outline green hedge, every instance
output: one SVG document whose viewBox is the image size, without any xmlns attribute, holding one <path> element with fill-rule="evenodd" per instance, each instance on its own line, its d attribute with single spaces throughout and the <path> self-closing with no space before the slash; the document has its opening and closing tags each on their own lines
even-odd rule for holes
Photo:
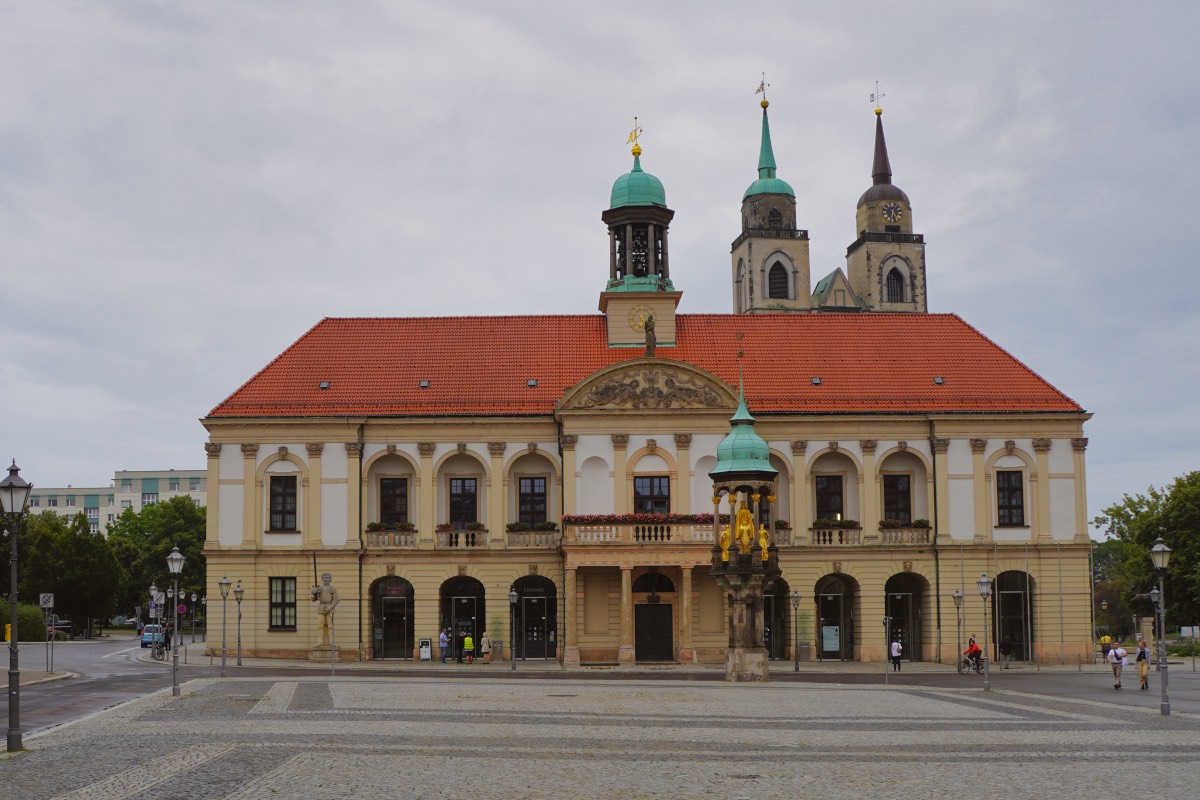
<svg viewBox="0 0 1200 800">
<path fill-rule="evenodd" d="M 46 630 L 41 611 L 36 605 L 20 603 L 18 607 L 18 620 L 19 630 L 18 641 L 27 642 L 44 642 Z M 0 634 L 3 633 L 4 625 L 10 624 L 10 606 L 7 599 L 0 599 Z"/>
</svg>

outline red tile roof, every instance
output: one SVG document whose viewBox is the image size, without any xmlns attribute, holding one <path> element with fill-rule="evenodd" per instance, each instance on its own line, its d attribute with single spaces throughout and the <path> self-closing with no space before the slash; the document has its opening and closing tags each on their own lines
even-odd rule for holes
<svg viewBox="0 0 1200 800">
<path fill-rule="evenodd" d="M 210 412 L 213 418 L 248 417 L 520 415 L 549 415 L 565 390 L 602 367 L 643 356 L 642 348 L 608 348 L 604 316 L 325 318 Z M 753 413 L 1081 412 L 1081 407 L 954 314 L 678 315 L 676 347 L 658 346 L 657 357 L 692 363 L 737 386 L 737 332 L 743 332 L 746 398 Z"/>
</svg>

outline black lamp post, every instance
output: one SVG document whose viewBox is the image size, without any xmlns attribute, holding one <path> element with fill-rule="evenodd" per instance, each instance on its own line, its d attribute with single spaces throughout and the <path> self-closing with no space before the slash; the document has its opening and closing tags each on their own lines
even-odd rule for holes
<svg viewBox="0 0 1200 800">
<path fill-rule="evenodd" d="M 883 617 L 885 656 L 884 660 L 885 668 L 885 686 L 889 681 L 889 672 L 891 668 L 890 647 L 890 625 L 891 617 L 885 614 Z"/>
<path fill-rule="evenodd" d="M 190 597 L 192 605 L 191 610 L 192 611 L 191 622 L 191 643 L 195 643 L 195 628 L 196 604 L 198 597 L 194 591 Z"/>
<path fill-rule="evenodd" d="M 961 637 L 961 632 L 962 620 L 961 609 L 964 595 L 960 589 L 956 588 L 951 594 L 956 610 L 956 648 L 957 652 L 956 659 L 956 663 L 962 658 Z"/>
<path fill-rule="evenodd" d="M 991 649 L 989 636 L 990 598 L 992 590 L 992 581 L 986 574 L 982 574 L 977 582 L 980 594 L 984 604 L 984 641 L 988 646 L 984 652 L 984 691 L 990 691 L 990 682 L 989 665 Z"/>
<path fill-rule="evenodd" d="M 0 484 L 0 503 L 6 519 L 10 520 L 7 525 L 10 541 L 10 572 L 11 576 L 10 599 L 10 666 L 8 676 L 8 711 L 7 752 L 16 752 L 23 749 L 20 725 L 20 700 L 18 589 L 18 532 L 32 486 L 21 478 L 14 460 L 8 471 L 8 475 Z"/>
<path fill-rule="evenodd" d="M 202 595 L 200 602 L 204 609 L 205 623 L 205 628 L 202 634 L 202 641 L 205 642 L 207 641 L 207 626 L 208 622 L 207 613 L 207 597 Z"/>
<path fill-rule="evenodd" d="M 178 601 L 181 596 L 178 589 L 178 579 L 184 566 L 185 558 L 180 552 L 177 546 L 174 546 L 172 551 L 167 557 L 168 568 L 173 580 L 172 591 L 176 598 L 172 602 L 172 632 L 175 637 L 175 641 L 172 650 L 172 696 L 180 696 L 180 689 L 178 679 L 178 658 L 179 642 L 178 615 Z"/>
<path fill-rule="evenodd" d="M 1170 715 L 1170 705 L 1168 695 L 1168 669 L 1166 655 L 1165 598 L 1164 579 L 1172 551 L 1159 536 L 1154 546 L 1150 550 L 1150 556 L 1158 574 L 1159 584 L 1157 589 L 1151 592 L 1152 599 L 1158 613 L 1160 638 L 1159 655 L 1159 664 L 1161 691 L 1160 711 L 1162 715 Z"/>
<path fill-rule="evenodd" d="M 516 630 L 518 594 L 514 586 L 510 590 L 509 595 L 511 614 L 511 629 L 510 633 L 511 647 L 511 670 L 516 671 Z"/>
<path fill-rule="evenodd" d="M 222 629 L 221 652 L 221 677 L 227 677 L 227 600 L 232 582 L 224 575 L 218 582 L 222 599 Z"/>
<path fill-rule="evenodd" d="M 794 661 L 794 672 L 799 672 L 799 651 L 800 647 L 799 636 L 799 608 L 801 597 L 798 591 L 791 592 L 791 602 L 793 609 L 794 631 L 793 641 Z"/>
<path fill-rule="evenodd" d="M 240 579 L 233 591 L 236 599 L 238 616 L 237 621 L 237 665 L 242 667 L 242 649 L 241 634 L 242 612 L 242 602 L 244 593 L 244 589 Z"/>
</svg>

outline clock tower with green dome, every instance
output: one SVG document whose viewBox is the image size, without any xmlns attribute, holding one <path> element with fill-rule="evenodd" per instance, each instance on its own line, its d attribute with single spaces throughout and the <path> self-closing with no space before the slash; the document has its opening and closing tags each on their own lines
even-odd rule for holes
<svg viewBox="0 0 1200 800">
<path fill-rule="evenodd" d="M 733 308 L 735 313 L 772 313 L 811 310 L 808 230 L 797 229 L 796 199 L 792 187 L 777 176 L 767 110 L 769 104 L 765 97 L 760 104 L 763 110 L 758 176 L 745 191 L 742 202 L 742 231 L 731 245 Z"/>
<path fill-rule="evenodd" d="M 863 310 L 870 311 L 927 313 L 924 237 L 913 232 L 911 203 L 906 193 L 894 184 L 882 124 L 882 108 L 875 107 L 876 127 L 872 186 L 859 198 L 856 216 L 857 239 L 847 248 L 847 279 Z"/>
<path fill-rule="evenodd" d="M 675 342 L 675 312 L 682 294 L 673 287 L 669 272 L 668 226 L 675 213 L 667 207 L 663 184 L 658 178 L 642 169 L 640 161 L 642 150 L 636 140 L 640 131 L 636 125 L 631 135 L 633 162 L 632 170 L 616 179 L 612 188 L 609 208 L 601 214 L 609 232 L 609 279 L 600 297 L 599 308 L 607 317 L 608 346 L 613 347 L 643 347 L 650 337 L 646 328 L 651 328 L 657 346 L 673 346 Z"/>
</svg>

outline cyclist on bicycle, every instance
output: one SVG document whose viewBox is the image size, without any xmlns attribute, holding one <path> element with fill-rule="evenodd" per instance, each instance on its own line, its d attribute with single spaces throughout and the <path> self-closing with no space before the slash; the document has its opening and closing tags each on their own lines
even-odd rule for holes
<svg viewBox="0 0 1200 800">
<path fill-rule="evenodd" d="M 973 661 L 975 670 L 979 670 L 981 666 L 982 649 L 978 645 L 973 634 L 972 634 L 969 641 L 968 648 L 964 651 L 964 655 Z"/>
</svg>

